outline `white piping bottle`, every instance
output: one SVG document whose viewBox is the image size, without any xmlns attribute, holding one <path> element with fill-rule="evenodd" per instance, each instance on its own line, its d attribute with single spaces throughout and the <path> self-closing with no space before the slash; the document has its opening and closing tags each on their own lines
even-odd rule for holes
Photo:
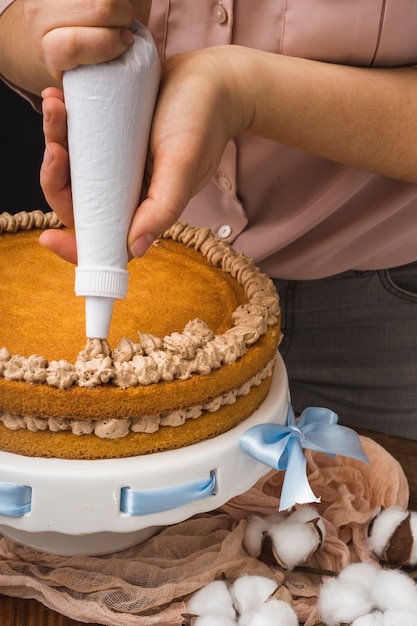
<svg viewBox="0 0 417 626">
<path fill-rule="evenodd" d="M 160 65 L 156 49 L 149 31 L 136 21 L 133 28 L 134 42 L 122 56 L 112 61 L 95 65 L 80 66 L 64 73 L 63 84 L 68 120 L 68 143 L 78 260 L 75 282 L 76 295 L 85 296 L 86 335 L 89 338 L 107 339 L 115 300 L 126 296 L 128 284 L 128 263 L 127 236 L 133 215 L 139 201 L 147 153 L 150 129 L 160 77 Z"/>
</svg>

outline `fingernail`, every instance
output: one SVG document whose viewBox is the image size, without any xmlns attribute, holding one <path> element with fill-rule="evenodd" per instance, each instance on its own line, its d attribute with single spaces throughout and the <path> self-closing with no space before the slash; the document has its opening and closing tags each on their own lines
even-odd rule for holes
<svg viewBox="0 0 417 626">
<path fill-rule="evenodd" d="M 54 156 L 48 145 L 46 145 L 43 158 L 43 165 L 47 167 L 51 164 L 54 158 Z"/>
<path fill-rule="evenodd" d="M 133 42 L 134 36 L 131 30 L 127 29 L 121 31 L 121 39 L 123 44 L 127 46 L 130 46 Z"/>
<path fill-rule="evenodd" d="M 153 236 L 149 234 L 145 234 L 138 237 L 131 246 L 130 251 L 133 256 L 137 258 L 142 257 L 145 253 L 154 240 Z"/>
</svg>

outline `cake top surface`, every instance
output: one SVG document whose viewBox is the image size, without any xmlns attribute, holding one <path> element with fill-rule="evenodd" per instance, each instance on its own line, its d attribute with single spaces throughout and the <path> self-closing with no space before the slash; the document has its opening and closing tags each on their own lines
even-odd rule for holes
<svg viewBox="0 0 417 626">
<path fill-rule="evenodd" d="M 129 262 L 129 291 L 125 300 L 116 301 L 108 342 L 89 340 L 84 350 L 79 351 L 85 343 L 84 299 L 74 295 L 74 267 L 37 244 L 39 229 L 62 226 L 55 215 L 35 211 L 12 216 L 6 213 L 0 214 L 0 254 L 7 262 L 0 265 L 0 378 L 44 383 L 61 388 L 76 385 L 91 387 L 111 382 L 125 388 L 139 383 L 135 370 L 152 355 L 160 370 L 166 370 L 166 379 L 189 375 L 191 362 L 193 372 L 206 371 L 211 358 L 213 368 L 219 351 L 230 354 L 228 358 L 236 360 L 272 325 L 277 323 L 279 312 L 278 296 L 271 280 L 260 272 L 251 261 L 214 236 L 208 229 L 195 229 L 179 222 L 157 240 L 143 258 Z"/>
</svg>

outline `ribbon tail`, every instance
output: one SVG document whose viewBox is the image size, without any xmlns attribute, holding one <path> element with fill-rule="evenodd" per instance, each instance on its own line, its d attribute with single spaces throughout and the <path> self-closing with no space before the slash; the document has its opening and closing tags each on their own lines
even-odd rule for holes
<svg viewBox="0 0 417 626">
<path fill-rule="evenodd" d="M 299 439 L 292 437 L 288 443 L 288 459 L 286 472 L 284 478 L 280 500 L 279 511 L 283 511 L 291 509 L 296 504 L 304 504 L 314 502 L 320 502 L 320 498 L 317 498 L 311 489 L 307 478 L 306 461 Z"/>
</svg>

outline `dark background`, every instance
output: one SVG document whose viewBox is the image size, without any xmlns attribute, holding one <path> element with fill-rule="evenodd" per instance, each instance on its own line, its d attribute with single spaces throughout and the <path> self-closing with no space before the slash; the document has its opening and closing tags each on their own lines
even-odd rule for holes
<svg viewBox="0 0 417 626">
<path fill-rule="evenodd" d="M 31 211 L 39 208 L 46 212 L 49 208 L 44 198 L 39 182 L 39 171 L 42 160 L 44 148 L 44 142 L 42 128 L 42 116 L 33 109 L 30 103 L 13 91 L 0 80 L 0 212 L 16 213 L 20 211 Z"/>
</svg>

